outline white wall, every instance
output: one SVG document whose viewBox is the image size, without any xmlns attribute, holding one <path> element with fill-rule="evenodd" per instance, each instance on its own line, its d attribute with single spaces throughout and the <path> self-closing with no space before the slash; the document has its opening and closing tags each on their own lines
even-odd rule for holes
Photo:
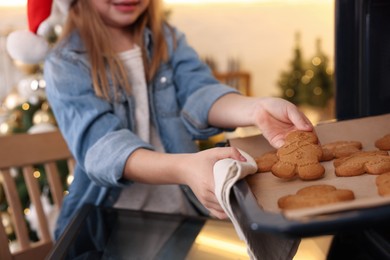
<svg viewBox="0 0 390 260">
<path fill-rule="evenodd" d="M 6 44 L 6 37 L 10 31 L 26 27 L 27 19 L 25 15 L 25 11 L 21 8 L 0 8 L 0 105 L 4 99 L 10 91 L 19 81 L 22 76 L 20 72 L 13 65 L 12 61 L 8 55 L 5 48 Z M 0 117 L 2 112 L 0 107 Z"/>
<path fill-rule="evenodd" d="M 333 1 L 318 0 L 307 3 L 287 1 L 284 5 L 279 1 L 275 3 L 247 3 L 225 4 L 165 4 L 166 8 L 171 10 L 170 22 L 186 33 L 188 40 L 201 56 L 213 56 L 222 69 L 226 68 L 226 64 L 229 57 L 239 58 L 244 69 L 252 73 L 252 93 L 257 96 L 279 95 L 277 81 L 282 70 L 288 69 L 289 63 L 293 56 L 294 41 L 295 33 L 300 30 L 303 55 L 307 59 L 315 54 L 315 42 L 319 36 L 322 40 L 323 50 L 333 62 L 334 40 L 334 6 Z"/>
<path fill-rule="evenodd" d="M 1 7 L 0 10 L 0 34 L 3 34 L 9 32 L 9 30 L 21 29 L 27 27 L 27 19 L 26 12 L 25 8 L 15 7 Z"/>
</svg>

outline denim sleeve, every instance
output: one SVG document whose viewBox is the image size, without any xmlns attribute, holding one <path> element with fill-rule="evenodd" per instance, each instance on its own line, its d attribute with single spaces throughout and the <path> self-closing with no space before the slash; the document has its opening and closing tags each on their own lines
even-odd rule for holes
<svg viewBox="0 0 390 260">
<path fill-rule="evenodd" d="M 187 130 L 197 139 L 204 139 L 216 134 L 220 133 L 223 129 L 216 128 L 208 124 L 208 114 L 213 104 L 221 97 L 229 93 L 239 93 L 238 91 L 226 85 L 220 83 L 213 75 L 210 69 L 199 57 L 195 50 L 187 43 L 185 35 L 175 29 L 175 36 L 177 40 L 176 47 L 170 49 L 172 54 L 170 61 L 174 71 L 174 80 L 177 87 L 177 93 L 179 102 L 182 108 L 181 115 Z"/>
<path fill-rule="evenodd" d="M 62 52 L 58 51 L 50 54 L 45 63 L 44 68 L 44 75 L 46 82 L 46 94 L 60 129 L 71 151 L 79 165 L 96 184 L 104 186 L 116 186 L 121 185 L 122 181 L 121 179 L 125 163 L 128 157 L 132 152 L 141 147 L 149 149 L 153 149 L 150 145 L 145 143 L 129 130 L 124 129 L 123 122 L 113 111 L 113 105 L 106 101 L 96 96 L 92 87 L 88 66 L 80 57 L 81 54 L 76 55 L 70 52 Z"/>
</svg>

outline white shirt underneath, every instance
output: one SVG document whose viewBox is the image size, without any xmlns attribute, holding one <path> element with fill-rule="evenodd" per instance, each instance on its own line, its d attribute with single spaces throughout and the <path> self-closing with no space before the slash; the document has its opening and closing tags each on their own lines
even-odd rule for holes
<svg viewBox="0 0 390 260">
<path fill-rule="evenodd" d="M 139 46 L 135 46 L 134 48 L 124 52 L 119 53 L 119 56 L 122 61 L 123 62 L 128 75 L 128 79 L 132 89 L 132 94 L 134 98 L 136 106 L 135 113 L 136 124 L 135 127 L 135 133 L 144 141 L 151 144 L 155 147 L 156 151 L 165 152 L 159 136 L 154 126 L 151 122 L 150 118 L 149 103 L 148 92 L 142 56 L 141 50 Z"/>
<path fill-rule="evenodd" d="M 134 182 L 134 183 L 123 189 L 114 207 L 166 213 L 173 213 L 189 215 L 196 215 L 196 212 L 184 194 L 179 185 L 152 185 Z M 147 85 L 146 81 L 141 50 L 139 46 L 135 46 L 134 48 L 118 54 L 122 61 L 129 76 L 128 80 L 131 86 L 136 106 L 135 114 L 136 122 L 135 133 L 144 141 L 153 145 L 156 151 L 164 152 L 164 148 L 156 129 L 150 119 L 149 102 Z"/>
</svg>

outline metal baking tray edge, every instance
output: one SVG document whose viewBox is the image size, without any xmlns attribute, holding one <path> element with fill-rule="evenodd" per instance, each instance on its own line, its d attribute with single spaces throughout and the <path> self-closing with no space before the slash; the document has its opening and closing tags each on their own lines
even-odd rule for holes
<svg viewBox="0 0 390 260">
<path fill-rule="evenodd" d="M 245 179 L 242 179 L 233 186 L 233 191 L 231 194 L 231 205 L 235 215 L 241 227 L 245 233 L 259 232 L 266 233 L 271 233 L 292 238 L 300 238 L 334 234 L 341 231 L 364 229 L 372 227 L 377 227 L 384 223 L 389 221 L 390 217 L 390 205 L 380 206 L 372 208 L 353 210 L 312 217 L 300 220 L 291 220 L 284 217 L 282 213 L 276 213 L 264 211 L 258 204 L 250 188 Z"/>
</svg>

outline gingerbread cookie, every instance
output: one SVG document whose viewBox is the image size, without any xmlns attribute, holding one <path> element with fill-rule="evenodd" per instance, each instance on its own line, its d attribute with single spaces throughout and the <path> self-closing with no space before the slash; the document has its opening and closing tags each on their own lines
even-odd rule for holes
<svg viewBox="0 0 390 260">
<path fill-rule="evenodd" d="M 323 184 L 319 185 L 314 185 L 303 188 L 299 190 L 293 195 L 288 195 L 281 197 L 278 201 L 278 207 L 284 210 L 297 209 L 311 207 L 315 207 L 328 204 L 337 203 L 337 202 L 354 200 L 354 194 L 351 190 L 343 189 L 336 189 L 334 186 Z"/>
<path fill-rule="evenodd" d="M 345 161 L 351 158 L 351 157 L 360 156 L 369 156 L 384 155 L 388 155 L 388 153 L 387 151 L 373 150 L 371 151 L 360 151 L 353 154 L 349 156 L 335 159 L 333 162 L 334 167 L 338 167 L 340 165 Z"/>
<path fill-rule="evenodd" d="M 378 149 L 382 150 L 386 150 L 386 151 L 390 150 L 390 134 L 388 134 L 386 135 L 381 138 L 377 140 L 376 139 L 375 145 Z"/>
<path fill-rule="evenodd" d="M 257 162 L 258 172 L 266 172 L 271 171 L 273 165 L 278 161 L 278 157 L 277 156 L 276 151 L 272 151 L 263 154 L 254 160 Z"/>
<path fill-rule="evenodd" d="M 323 161 L 327 161 L 331 160 L 335 158 L 339 158 L 348 156 L 354 153 L 359 152 L 362 148 L 362 143 L 358 141 L 336 141 L 334 142 L 333 142 L 322 145 L 323 153 L 323 155 L 321 159 Z"/>
<path fill-rule="evenodd" d="M 380 175 L 376 178 L 376 183 L 378 191 L 378 194 L 382 196 L 390 196 L 390 172 L 387 172 Z"/>
<path fill-rule="evenodd" d="M 318 143 L 318 139 L 315 133 L 302 131 L 293 131 L 286 136 L 285 143 L 282 147 L 277 150 L 278 161 L 273 165 L 271 170 L 274 175 L 280 178 L 287 179 L 291 179 L 298 175 L 303 180 L 312 180 L 322 178 L 325 172 L 324 167 L 318 162 L 322 156 L 322 150 Z"/>
<path fill-rule="evenodd" d="M 390 156 L 386 155 L 377 154 L 374 152 L 360 152 L 362 153 L 354 154 L 345 158 L 338 162 L 335 168 L 335 172 L 337 176 L 346 177 L 351 176 L 355 176 L 360 175 L 365 173 L 374 174 L 381 174 L 390 171 Z"/>
</svg>

